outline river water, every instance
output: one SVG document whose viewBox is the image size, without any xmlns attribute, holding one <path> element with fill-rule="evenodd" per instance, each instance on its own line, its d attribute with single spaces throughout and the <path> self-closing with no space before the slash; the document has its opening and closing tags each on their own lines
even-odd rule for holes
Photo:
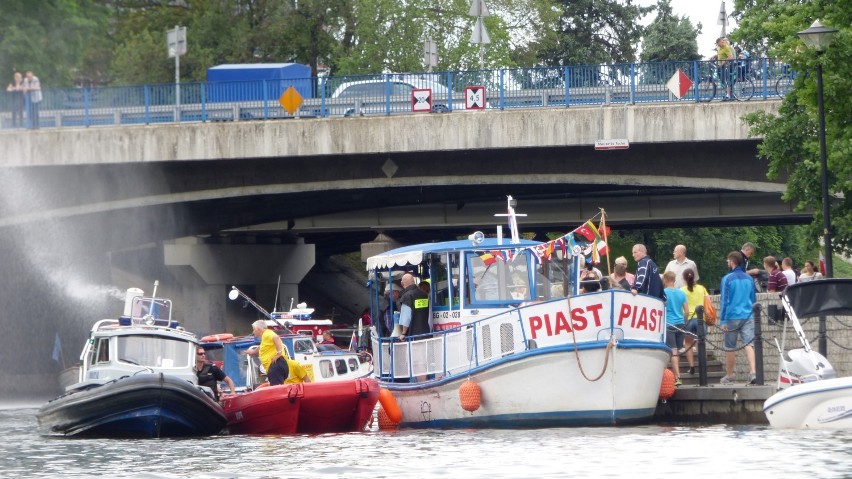
<svg viewBox="0 0 852 479">
<path fill-rule="evenodd" d="M 425 430 L 387 431 L 309 436 L 222 436 L 193 439 L 134 440 L 76 439 L 39 435 L 34 404 L 0 406 L 0 478 L 45 477 L 200 478 L 400 478 L 569 477 L 573 478 L 630 477 L 714 477 L 852 478 L 852 431 L 817 431 L 775 430 L 766 426 L 686 425 L 651 425 L 627 427 L 571 428 L 507 430 Z"/>
</svg>

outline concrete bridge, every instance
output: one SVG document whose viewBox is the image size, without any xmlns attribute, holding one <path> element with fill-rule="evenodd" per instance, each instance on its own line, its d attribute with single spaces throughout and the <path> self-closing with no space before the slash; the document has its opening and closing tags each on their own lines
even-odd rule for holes
<svg viewBox="0 0 852 479">
<path fill-rule="evenodd" d="M 777 111 L 780 101 L 643 104 L 325 119 L 297 119 L 255 122 L 207 123 L 0 132 L 2 159 L 0 233 L 12 245 L 2 253 L 25 265 L 38 260 L 36 252 L 101 265 L 112 274 L 91 273 L 89 267 L 70 267 L 102 282 L 128 288 L 168 274 L 180 286 L 171 295 L 194 312 L 188 327 L 201 332 L 228 330 L 233 318 L 251 316 L 250 312 L 226 309 L 224 288 L 232 284 L 250 285 L 262 304 L 272 304 L 279 274 L 283 271 L 281 298 L 300 298 L 299 285 L 318 257 L 355 250 L 381 232 L 403 243 L 443 238 L 493 226 L 493 213 L 503 210 L 506 193 L 520 199 L 520 210 L 529 214 L 520 224 L 525 231 L 554 231 L 583 221 L 605 207 L 611 226 L 620 227 L 801 223 L 810 219 L 781 200 L 785 182 L 766 180 L 767 162 L 756 157 L 756 144 L 740 117 L 755 111 Z M 332 264 L 330 274 L 313 279 L 313 289 L 330 297 L 353 294 L 334 279 L 338 271 Z M 628 150 L 596 151 L 596 140 L 629 139 Z M 356 301 L 347 315 L 366 305 Z"/>
</svg>

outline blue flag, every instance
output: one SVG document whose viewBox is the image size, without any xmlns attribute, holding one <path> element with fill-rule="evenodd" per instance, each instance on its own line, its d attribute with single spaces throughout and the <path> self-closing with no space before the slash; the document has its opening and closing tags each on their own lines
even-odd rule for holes
<svg viewBox="0 0 852 479">
<path fill-rule="evenodd" d="M 58 333 L 56 333 L 52 355 L 52 359 L 57 362 L 60 362 L 61 354 L 61 344 L 60 339 Z"/>
</svg>

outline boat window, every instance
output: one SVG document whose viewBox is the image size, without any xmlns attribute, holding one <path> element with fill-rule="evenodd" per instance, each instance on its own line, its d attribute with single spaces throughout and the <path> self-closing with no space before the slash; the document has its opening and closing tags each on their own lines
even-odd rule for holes
<svg viewBox="0 0 852 479">
<path fill-rule="evenodd" d="M 535 265 L 535 293 L 538 300 L 547 300 L 566 297 L 567 292 L 571 291 L 572 275 L 565 273 L 571 269 L 570 261 L 561 258 L 561 251 L 560 254 L 555 254 L 549 259 L 543 259 L 541 263 Z"/>
<path fill-rule="evenodd" d="M 296 353 L 310 354 L 315 353 L 312 340 L 295 340 L 294 343 L 294 348 Z"/>
<path fill-rule="evenodd" d="M 490 303 L 496 306 L 510 304 L 514 304 L 531 299 L 530 253 L 527 249 L 519 252 L 479 251 L 467 255 L 469 273 L 466 284 L 474 291 L 471 300 L 474 304 Z"/>
<path fill-rule="evenodd" d="M 321 360 L 319 364 L 320 364 L 320 371 L 323 378 L 330 378 L 334 376 L 334 369 L 331 360 Z"/>
<path fill-rule="evenodd" d="M 336 370 L 339 375 L 343 375 L 347 374 L 348 370 L 347 365 L 345 360 L 341 359 L 337 359 L 336 361 L 335 359 L 335 364 Z"/>
<path fill-rule="evenodd" d="M 137 318 L 143 318 L 150 314 L 156 319 L 170 320 L 171 316 L 171 301 L 167 299 L 156 298 L 152 300 L 152 298 L 145 298 L 137 297 L 133 299 L 132 312 L 132 317 Z"/>
<path fill-rule="evenodd" d="M 430 255 L 430 269 L 431 281 L 434 286 L 432 289 L 432 299 L 433 309 L 451 309 L 450 305 L 458 306 L 460 303 L 460 295 L 458 278 L 459 264 L 459 253 L 434 253 Z"/>
<path fill-rule="evenodd" d="M 358 370 L 358 360 L 354 358 L 350 358 L 348 361 L 350 371 L 354 372 Z"/>
<path fill-rule="evenodd" d="M 101 338 L 98 342 L 96 347 L 97 349 L 95 357 L 98 358 L 95 360 L 99 363 L 107 363 L 110 361 L 109 354 L 109 338 Z"/>
<path fill-rule="evenodd" d="M 156 336 L 145 336 L 134 335 L 130 336 L 118 336 L 117 355 L 119 361 L 136 365 L 152 367 L 188 367 L 190 363 L 190 357 L 194 356 L 195 347 L 191 342 L 181 339 Z M 188 351 L 192 350 L 192 355 Z"/>
</svg>

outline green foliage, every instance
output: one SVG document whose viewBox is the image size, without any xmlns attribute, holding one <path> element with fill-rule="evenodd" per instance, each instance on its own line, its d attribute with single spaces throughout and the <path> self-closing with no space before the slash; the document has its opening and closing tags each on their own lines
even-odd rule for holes
<svg viewBox="0 0 852 479">
<path fill-rule="evenodd" d="M 697 60 L 701 58 L 698 52 L 697 37 L 701 32 L 701 26 L 694 27 L 688 18 L 673 15 L 670 0 L 659 0 L 657 7 L 657 15 L 655 19 L 648 27 L 643 40 L 643 48 L 640 56 L 641 62 L 686 61 Z"/>
<path fill-rule="evenodd" d="M 821 236 L 823 228 L 818 132 L 816 73 L 818 61 L 823 67 L 826 138 L 830 193 L 835 199 L 830 203 L 833 242 L 838 252 L 848 255 L 852 252 L 852 145 L 852 126 L 848 123 L 852 115 L 852 100 L 849 95 L 852 83 L 852 2 L 803 3 L 791 0 L 737 0 L 736 6 L 740 16 L 740 28 L 732 34 L 733 38 L 759 45 L 765 50 L 776 54 L 798 72 L 793 92 L 787 96 L 777 116 L 765 113 L 749 115 L 745 119 L 750 126 L 752 135 L 764 137 L 758 149 L 761 156 L 768 159 L 770 167 L 768 174 L 770 178 L 789 177 L 785 199 L 794 203 L 799 210 L 812 209 L 815 213 L 808 235 L 814 242 Z M 839 29 L 832 44 L 824 54 L 819 55 L 805 47 L 795 34 L 805 29 L 818 17 L 824 24 Z"/>
<path fill-rule="evenodd" d="M 555 44 L 547 46 L 541 53 L 542 60 L 548 65 L 596 64 L 605 63 L 628 63 L 636 60 L 636 51 L 645 29 L 640 23 L 641 18 L 656 7 L 642 7 L 629 2 L 623 3 L 617 0 L 559 0 L 560 17 L 554 27 L 557 35 Z"/>
</svg>

